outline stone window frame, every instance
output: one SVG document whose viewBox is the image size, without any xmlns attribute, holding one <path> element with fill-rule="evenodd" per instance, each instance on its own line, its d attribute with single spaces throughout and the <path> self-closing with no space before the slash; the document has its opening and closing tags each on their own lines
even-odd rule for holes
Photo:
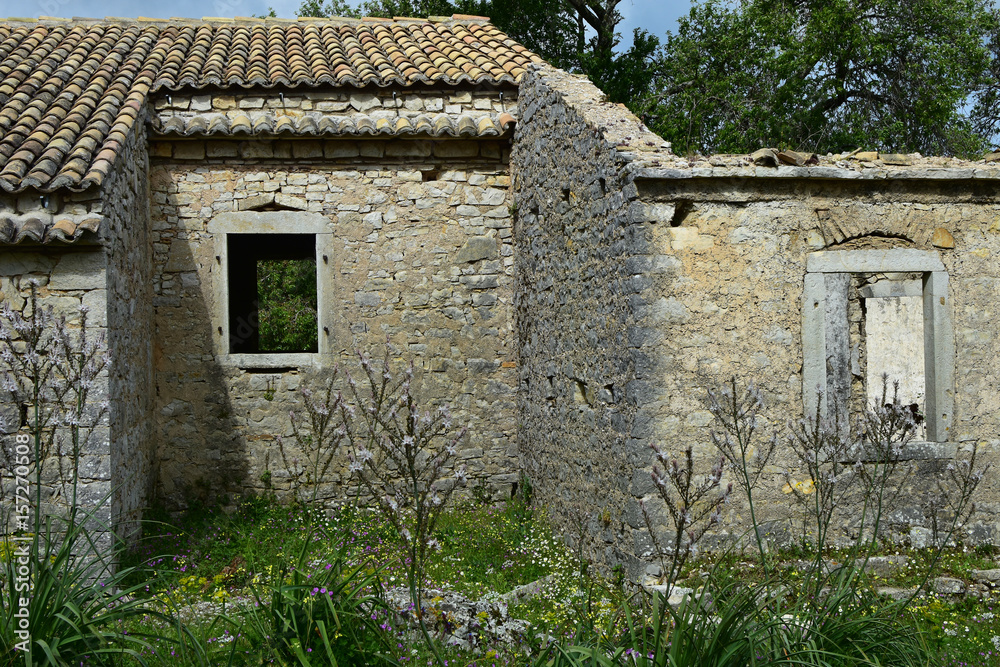
<svg viewBox="0 0 1000 667">
<path fill-rule="evenodd" d="M 949 289 L 949 276 L 937 252 L 908 249 L 835 251 L 814 252 L 807 255 L 802 317 L 803 369 L 802 373 L 803 403 L 806 415 L 827 415 L 827 396 L 835 390 L 827 373 L 828 363 L 849 365 L 849 345 L 844 334 L 835 331 L 841 318 L 846 332 L 848 289 L 851 273 L 921 273 L 921 293 L 923 297 L 925 404 L 927 445 L 942 444 L 951 442 L 954 419 L 954 360 L 955 348 Z M 935 457 L 948 455 L 953 446 L 945 446 L 927 454 Z M 817 388 L 823 389 L 822 397 L 817 395 Z"/>
<path fill-rule="evenodd" d="M 318 212 L 284 211 L 248 211 L 220 213 L 208 223 L 208 232 L 214 237 L 213 286 L 214 299 L 213 310 L 213 339 L 215 352 L 222 364 L 242 368 L 279 368 L 313 366 L 331 353 L 330 332 L 334 330 L 332 306 L 334 290 L 332 267 L 334 255 L 333 223 Z M 229 247 L 228 238 L 229 234 L 313 234 L 316 240 L 317 292 L 317 352 L 283 352 L 237 353 L 230 352 L 229 284 Z"/>
</svg>

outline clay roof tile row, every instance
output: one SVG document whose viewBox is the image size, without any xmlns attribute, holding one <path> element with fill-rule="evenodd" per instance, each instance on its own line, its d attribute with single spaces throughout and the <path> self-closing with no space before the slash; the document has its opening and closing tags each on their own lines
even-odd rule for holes
<svg viewBox="0 0 1000 667">
<path fill-rule="evenodd" d="M 361 114 L 338 116 L 319 114 L 308 114 L 298 117 L 281 116 L 270 112 L 253 119 L 242 113 L 236 113 L 231 116 L 219 113 L 185 117 L 172 117 L 165 120 L 154 120 L 154 130 L 165 135 L 190 136 L 288 135 L 297 136 L 392 136 L 426 135 L 433 137 L 454 137 L 477 138 L 506 136 L 511 133 L 516 121 L 510 113 L 473 115 L 423 114 L 414 117 L 376 118 Z"/>
<path fill-rule="evenodd" d="M 17 193 L 31 188 L 46 192 L 61 188 L 80 190 L 103 183 L 152 92 L 201 89 L 345 86 L 349 87 L 482 84 L 517 84 L 529 64 L 540 60 L 480 17 L 457 16 L 447 20 L 214 20 L 210 21 L 106 20 L 0 21 L 0 190 Z M 471 136 L 470 121 L 480 136 L 506 132 L 506 125 L 486 116 L 473 119 L 452 118 L 441 128 L 429 121 L 431 135 Z M 274 119 L 268 131 L 325 134 L 331 131 L 317 119 L 295 123 Z M 391 133 L 406 134 L 412 130 L 404 123 Z M 240 132 L 234 120 L 225 132 Z M 263 132 L 267 122 L 246 131 Z M 212 133 L 208 128 L 193 131 Z"/>
</svg>

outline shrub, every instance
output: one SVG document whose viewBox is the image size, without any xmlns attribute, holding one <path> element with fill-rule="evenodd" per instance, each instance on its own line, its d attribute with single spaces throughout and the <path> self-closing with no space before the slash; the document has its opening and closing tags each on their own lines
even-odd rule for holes
<svg viewBox="0 0 1000 667">
<path fill-rule="evenodd" d="M 243 612 L 244 627 L 262 639 L 264 651 L 284 664 L 313 665 L 375 665 L 388 663 L 389 643 L 377 620 L 380 611 L 387 616 L 385 604 L 378 595 L 381 590 L 381 581 L 367 560 L 353 566 L 348 565 L 346 541 L 341 539 L 333 552 L 327 556 L 316 546 L 328 544 L 333 536 L 314 530 L 302 544 L 296 558 L 290 562 L 283 560 L 271 568 L 272 574 L 264 586 L 270 597 L 264 598 L 255 590 L 255 606 Z"/>
</svg>

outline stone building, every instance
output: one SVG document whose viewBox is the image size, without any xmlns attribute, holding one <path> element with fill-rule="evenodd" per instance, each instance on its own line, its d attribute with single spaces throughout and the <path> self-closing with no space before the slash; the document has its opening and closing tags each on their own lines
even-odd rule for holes
<svg viewBox="0 0 1000 667">
<path fill-rule="evenodd" d="M 427 20 L 6 20 L 0 26 L 0 293 L 19 310 L 34 278 L 43 302 L 71 315 L 84 303 L 108 338 L 112 361 L 107 377 L 108 422 L 86 454 L 84 503 L 114 489 L 114 516 L 133 519 L 154 496 L 173 505 L 278 487 L 291 475 L 275 455 L 275 437 L 289 433 L 288 411 L 302 381 L 387 340 L 395 355 L 414 360 L 429 398 L 451 402 L 471 430 L 458 458 L 497 496 L 509 495 L 523 471 L 558 522 L 583 507 L 597 558 L 637 568 L 648 545 L 637 502 L 650 494 L 650 444 L 696 443 L 707 454 L 706 390 L 732 375 L 759 380 L 780 420 L 816 409 L 816 391 L 858 407 L 883 371 L 904 376 L 904 392 L 926 416 L 925 431 L 909 456 L 934 465 L 975 441 L 992 454 L 998 429 L 994 310 L 999 172 L 992 164 L 861 153 L 822 157 L 766 151 L 750 156 L 681 158 L 621 106 L 607 103 L 589 82 L 548 66 L 477 16 Z M 314 263 L 317 319 L 311 341 L 298 351 L 272 352 L 259 338 L 252 274 L 259 263 L 279 259 Z M 983 484 L 980 537 L 993 538 L 997 488 L 991 479 Z M 788 515 L 780 474 L 767 477 L 771 519 Z"/>
</svg>

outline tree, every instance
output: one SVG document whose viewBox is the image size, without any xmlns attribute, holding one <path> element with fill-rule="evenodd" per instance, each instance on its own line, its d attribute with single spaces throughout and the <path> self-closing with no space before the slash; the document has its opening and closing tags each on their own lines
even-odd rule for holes
<svg viewBox="0 0 1000 667">
<path fill-rule="evenodd" d="M 259 350 L 270 352 L 292 352 L 315 351 L 317 347 L 317 296 L 315 259 L 297 259 L 279 260 L 262 260 L 257 263 L 259 338 Z"/>
<path fill-rule="evenodd" d="M 651 128 L 672 142 L 678 152 L 749 152 L 763 146 L 789 147 L 826 153 L 863 147 L 887 151 L 969 155 L 984 148 L 983 126 L 965 111 L 971 93 L 985 89 L 989 38 L 997 27 L 990 0 L 738 0 L 734 3 L 708 0 L 694 4 L 689 15 L 680 19 L 676 33 L 668 34 L 653 83 L 654 94 L 649 95 L 639 111 Z"/>
<path fill-rule="evenodd" d="M 633 47 L 623 53 L 614 53 L 620 39 L 615 29 L 623 18 L 617 10 L 620 0 L 367 0 L 358 8 L 352 7 L 344 0 L 306 0 L 299 6 L 298 15 L 319 17 L 338 16 L 358 17 L 363 15 L 384 17 L 403 16 L 424 17 L 438 15 L 467 14 L 486 16 L 502 31 L 555 66 L 587 74 L 615 102 L 631 103 L 646 93 L 653 76 L 652 62 L 660 41 L 645 31 L 637 30 Z"/>
</svg>

